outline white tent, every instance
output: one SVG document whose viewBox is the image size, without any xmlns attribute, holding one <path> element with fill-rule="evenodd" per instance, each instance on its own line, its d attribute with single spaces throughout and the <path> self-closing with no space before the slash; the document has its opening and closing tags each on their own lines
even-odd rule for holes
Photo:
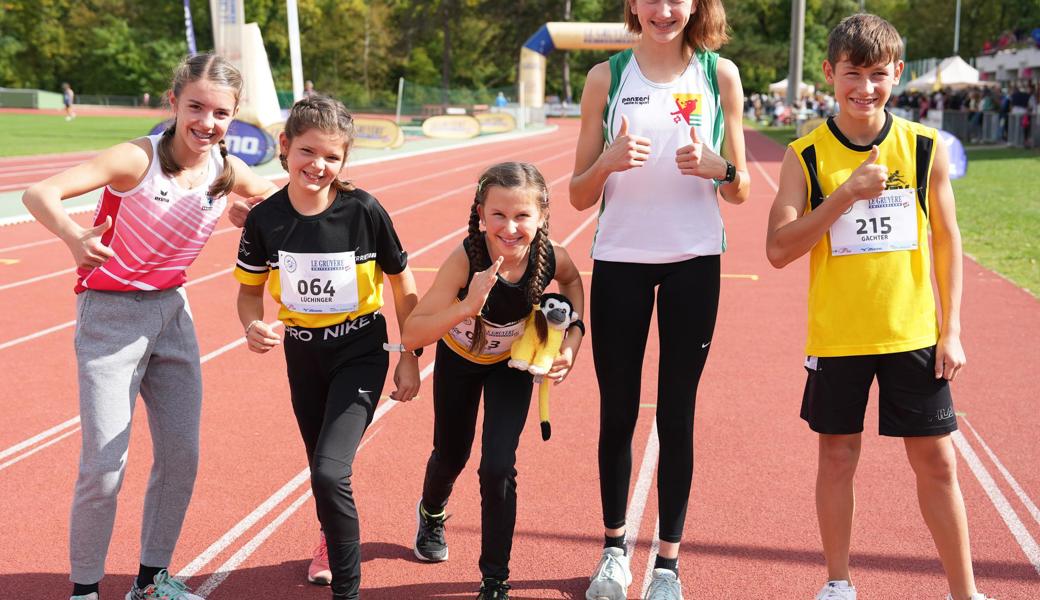
<svg viewBox="0 0 1040 600">
<path fill-rule="evenodd" d="M 954 56 L 944 59 L 936 68 L 929 71 L 906 84 L 905 90 L 929 92 L 936 88 L 959 88 L 992 85 L 996 82 L 980 81 L 979 72 L 958 56 Z"/>
<path fill-rule="evenodd" d="M 770 93 L 779 94 L 785 94 L 788 89 L 788 82 L 787 77 L 777 82 L 771 83 L 768 87 Z M 799 91 L 801 95 L 812 94 L 815 92 L 815 87 L 802 81 L 799 86 Z"/>
</svg>

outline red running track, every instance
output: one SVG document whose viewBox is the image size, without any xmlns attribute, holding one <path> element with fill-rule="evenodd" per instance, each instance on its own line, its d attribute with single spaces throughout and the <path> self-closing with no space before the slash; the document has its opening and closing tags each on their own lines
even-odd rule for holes
<svg viewBox="0 0 1040 600">
<path fill-rule="evenodd" d="M 802 382 L 806 262 L 776 272 L 764 261 L 764 226 L 783 149 L 749 131 L 754 191 L 746 206 L 723 208 L 731 247 L 723 259 L 724 280 L 718 327 L 699 396 L 695 478 L 680 569 L 687 598 L 811 598 L 824 577 L 813 508 L 816 438 L 797 417 Z M 202 427 L 202 466 L 173 567 L 210 598 L 328 598 L 328 590 L 308 585 L 303 577 L 318 530 L 304 473 L 304 456 L 289 405 L 281 352 L 258 356 L 245 350 L 233 308 L 237 285 L 229 275 L 238 237 L 230 230 L 214 237 L 189 273 L 190 290 L 204 361 L 205 400 Z M 4 397 L 0 435 L 0 500 L 3 504 L 0 590 L 10 598 L 60 598 L 67 593 L 67 518 L 78 453 L 74 360 L 71 341 L 73 313 L 72 280 L 66 250 L 57 242 L 10 249 L 49 238 L 41 226 L 30 224 L 0 228 L 0 257 L 20 260 L 0 267 L 0 348 Z M 970 363 L 953 388 L 962 420 L 960 477 L 968 507 L 979 587 L 1002 600 L 1040 598 L 1040 517 L 1034 406 L 1040 387 L 1028 369 L 1040 361 L 1040 314 L 1035 298 L 967 260 L 964 311 L 964 339 Z M 355 480 L 363 530 L 364 598 L 474 598 L 479 546 L 479 501 L 475 455 L 453 494 L 448 531 L 452 560 L 440 565 L 419 564 L 411 554 L 414 510 L 432 437 L 431 386 L 427 377 L 419 400 L 405 405 L 384 403 L 357 459 Z M 523 437 L 518 465 L 520 503 L 512 566 L 513 598 L 581 598 L 601 544 L 596 458 L 598 397 L 587 343 L 569 380 L 554 390 L 553 440 L 541 442 L 534 416 Z M 461 239 L 477 175 L 488 163 L 509 158 L 534 162 L 553 185 L 552 236 L 567 243 L 583 272 L 591 270 L 592 211 L 576 213 L 566 200 L 577 122 L 560 120 L 558 133 L 363 167 L 350 174 L 360 186 L 376 194 L 392 214 L 423 290 L 432 282 L 433 270 Z M 898 440 L 879 438 L 871 415 L 859 472 L 853 567 L 862 598 L 942 598 L 946 587 L 931 541 L 917 511 L 912 475 Z M 635 435 L 629 530 L 637 530 L 630 598 L 636 598 L 648 568 L 656 520 L 652 423 L 658 345 L 652 337 L 647 353 L 642 416 Z M 147 422 L 139 412 L 102 594 L 109 599 L 124 593 L 136 568 L 141 499 L 150 461 Z M 420 362 L 428 373 L 432 352 Z"/>
</svg>

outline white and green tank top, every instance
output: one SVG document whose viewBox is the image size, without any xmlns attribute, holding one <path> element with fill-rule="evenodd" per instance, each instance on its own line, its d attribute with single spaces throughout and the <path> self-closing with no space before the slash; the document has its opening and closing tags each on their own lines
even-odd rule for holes
<svg viewBox="0 0 1040 600">
<path fill-rule="evenodd" d="M 643 166 L 611 174 L 606 181 L 592 255 L 597 260 L 642 263 L 669 263 L 700 256 L 721 254 L 725 249 L 725 235 L 714 180 L 684 175 L 679 172 L 675 159 L 677 149 L 691 143 L 690 128 L 695 126 L 700 140 L 718 153 L 723 135 L 723 119 L 716 75 L 717 53 L 698 50 L 684 72 L 676 80 L 666 83 L 652 82 L 643 75 L 632 52 L 630 48 L 610 57 L 611 83 L 603 118 L 604 143 L 611 144 L 620 128 L 622 114 L 627 117 L 630 133 L 651 139 L 650 157 Z"/>
</svg>

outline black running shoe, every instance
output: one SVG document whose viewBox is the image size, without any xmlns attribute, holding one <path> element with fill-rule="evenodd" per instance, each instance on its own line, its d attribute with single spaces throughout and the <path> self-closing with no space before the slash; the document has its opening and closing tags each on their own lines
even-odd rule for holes
<svg viewBox="0 0 1040 600">
<path fill-rule="evenodd" d="M 414 552 L 417 558 L 423 561 L 434 562 L 440 562 L 448 560 L 449 555 L 445 537 L 445 529 L 444 524 L 448 517 L 442 512 L 441 516 L 434 517 L 427 515 L 422 508 L 420 500 L 416 508 L 417 530 L 414 546 Z"/>
<path fill-rule="evenodd" d="M 512 588 L 508 583 L 492 578 L 483 578 L 477 600 L 509 600 L 508 591 Z"/>
</svg>

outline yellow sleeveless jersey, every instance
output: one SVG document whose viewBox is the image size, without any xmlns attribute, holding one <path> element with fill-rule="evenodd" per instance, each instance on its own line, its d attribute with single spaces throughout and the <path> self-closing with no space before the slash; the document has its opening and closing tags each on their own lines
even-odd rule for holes
<svg viewBox="0 0 1040 600">
<path fill-rule="evenodd" d="M 938 323 L 932 286 L 928 230 L 928 183 L 938 136 L 936 130 L 886 114 L 886 124 L 875 142 L 880 152 L 878 163 L 888 167 L 889 177 L 884 194 L 875 199 L 857 201 L 811 249 L 806 355 L 814 356 L 843 356 L 883 354 L 915 350 L 936 344 L 938 337 Z M 858 146 L 846 138 L 831 118 L 807 135 L 789 144 L 800 160 L 807 186 L 806 213 L 821 204 L 867 158 L 872 145 Z"/>
</svg>

